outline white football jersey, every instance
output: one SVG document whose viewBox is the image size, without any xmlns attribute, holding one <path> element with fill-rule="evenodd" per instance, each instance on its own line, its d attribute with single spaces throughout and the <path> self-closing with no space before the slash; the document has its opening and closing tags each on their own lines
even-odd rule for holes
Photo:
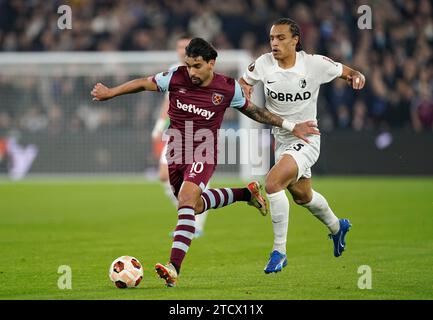
<svg viewBox="0 0 433 320">
<path fill-rule="evenodd" d="M 336 62 L 325 56 L 308 54 L 303 51 L 298 51 L 296 55 L 295 65 L 288 69 L 281 68 L 271 53 L 267 53 L 261 56 L 249 66 L 242 78 L 249 84 L 254 85 L 261 80 L 264 85 L 264 92 L 266 101 L 265 106 L 271 112 L 280 116 L 284 119 L 297 123 L 309 120 L 316 120 L 317 110 L 317 102 L 320 85 L 328 82 L 342 75 L 342 64 Z M 274 134 L 284 136 L 291 135 L 287 130 L 274 127 Z"/>
</svg>

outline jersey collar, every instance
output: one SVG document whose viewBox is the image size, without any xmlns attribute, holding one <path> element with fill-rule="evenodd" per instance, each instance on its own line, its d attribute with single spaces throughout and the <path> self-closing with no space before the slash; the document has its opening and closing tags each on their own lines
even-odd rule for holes
<svg viewBox="0 0 433 320">
<path fill-rule="evenodd" d="M 289 72 L 298 73 L 302 74 L 305 73 L 303 62 L 303 57 L 300 53 L 300 51 L 298 52 L 296 52 L 296 58 L 294 66 L 290 68 L 286 69 L 281 68 L 278 64 L 278 62 L 272 55 L 272 58 L 274 62 L 274 64 L 277 70 L 285 72 Z"/>
</svg>

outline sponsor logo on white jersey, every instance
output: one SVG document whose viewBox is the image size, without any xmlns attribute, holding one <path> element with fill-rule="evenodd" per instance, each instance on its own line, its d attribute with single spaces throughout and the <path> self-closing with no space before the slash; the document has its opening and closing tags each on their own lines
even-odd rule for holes
<svg viewBox="0 0 433 320">
<path fill-rule="evenodd" d="M 311 96 L 311 92 L 307 91 L 300 93 L 299 92 L 295 94 L 290 93 L 276 92 L 266 87 L 266 94 L 274 100 L 277 100 L 281 102 L 294 102 L 308 100 Z"/>
</svg>

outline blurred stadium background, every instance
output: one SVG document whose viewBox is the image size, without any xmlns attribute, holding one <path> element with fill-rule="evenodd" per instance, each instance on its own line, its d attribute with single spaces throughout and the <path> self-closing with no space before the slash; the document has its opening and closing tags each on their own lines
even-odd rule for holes
<svg viewBox="0 0 433 320">
<path fill-rule="evenodd" d="M 342 81 L 335 81 L 322 87 L 318 113 L 320 128 L 324 134 L 321 157 L 314 170 L 316 174 L 433 174 L 433 5 L 429 0 L 373 1 L 321 1 L 249 0 L 109 1 L 0 0 L 0 138 L 0 172 L 6 173 L 12 161 L 7 152 L 8 138 L 22 152 L 36 153 L 25 146 L 33 146 L 38 151 L 29 174 L 144 174 L 151 178 L 156 170 L 157 158 L 153 155 L 150 134 L 158 114 L 162 95 L 149 93 L 130 95 L 103 103 L 92 102 L 89 92 L 97 81 L 113 86 L 129 79 L 165 70 L 176 58 L 173 50 L 177 35 L 186 32 L 210 40 L 219 51 L 232 53 L 231 59 L 220 58 L 217 64 L 219 71 L 238 77 L 252 60 L 269 50 L 268 33 L 271 22 L 282 16 L 288 16 L 300 23 L 305 51 L 325 55 L 361 70 L 367 77 L 367 86 L 362 92 L 356 93 Z M 59 30 L 57 23 L 60 16 L 56 8 L 66 3 L 72 8 L 72 30 Z M 356 9 L 364 3 L 372 8 L 372 29 L 359 30 L 357 21 L 360 16 Z M 225 128 L 239 128 L 241 116 L 230 110 L 226 115 Z M 239 166 L 219 166 L 218 174 L 240 173 Z M 20 179 L 20 173 L 10 176 Z"/>
</svg>

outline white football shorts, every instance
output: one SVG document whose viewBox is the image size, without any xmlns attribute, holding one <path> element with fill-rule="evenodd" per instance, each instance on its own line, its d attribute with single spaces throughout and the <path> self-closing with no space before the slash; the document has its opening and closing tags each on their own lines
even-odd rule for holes
<svg viewBox="0 0 433 320">
<path fill-rule="evenodd" d="M 275 161 L 278 161 L 282 155 L 287 154 L 292 156 L 296 162 L 298 167 L 298 171 L 297 180 L 298 180 L 302 177 L 307 178 L 311 178 L 311 167 L 315 164 L 319 157 L 320 153 L 320 136 L 313 135 L 309 135 L 307 139 L 311 142 L 309 144 L 302 140 L 296 137 L 292 136 L 288 138 L 283 138 L 275 136 Z"/>
</svg>

